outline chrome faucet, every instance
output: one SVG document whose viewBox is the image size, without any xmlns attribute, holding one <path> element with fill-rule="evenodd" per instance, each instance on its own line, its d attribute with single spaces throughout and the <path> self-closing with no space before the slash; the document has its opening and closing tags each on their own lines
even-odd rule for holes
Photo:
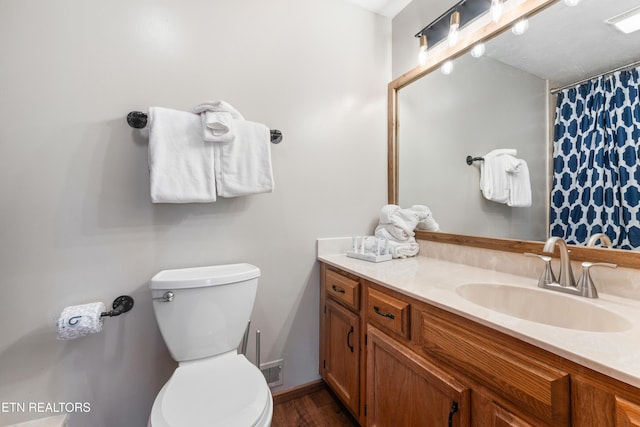
<svg viewBox="0 0 640 427">
<path fill-rule="evenodd" d="M 582 274 L 577 286 L 570 264 L 569 250 L 565 241 L 558 237 L 550 237 L 544 245 L 543 251 L 547 253 L 553 253 L 556 245 L 559 247 L 560 257 L 560 264 L 559 279 L 557 282 L 551 266 L 551 257 L 532 253 L 525 253 L 525 255 L 539 257 L 545 264 L 545 268 L 538 282 L 538 287 L 570 294 L 577 295 L 589 298 L 598 298 L 597 290 L 590 275 L 590 268 L 597 266 L 616 268 L 617 264 L 582 262 Z M 592 238 L 597 236 L 596 240 L 604 238 L 595 234 Z"/>
<path fill-rule="evenodd" d="M 595 247 L 596 243 L 600 240 L 601 247 L 606 247 L 610 248 L 612 247 L 612 243 L 610 239 L 606 234 L 602 233 L 596 233 L 589 238 L 587 243 L 586 246 L 589 247 Z"/>
<path fill-rule="evenodd" d="M 544 246 L 543 251 L 547 253 L 554 253 L 554 249 L 556 245 L 559 247 L 560 257 L 560 267 L 558 285 L 565 287 L 576 287 L 575 277 L 571 268 L 569 253 L 567 245 L 565 241 L 559 237 L 554 236 L 548 239 Z"/>
</svg>

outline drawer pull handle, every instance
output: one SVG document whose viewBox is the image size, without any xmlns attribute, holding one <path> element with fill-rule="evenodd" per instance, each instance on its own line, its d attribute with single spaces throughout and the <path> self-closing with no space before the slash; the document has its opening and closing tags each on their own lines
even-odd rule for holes
<svg viewBox="0 0 640 427">
<path fill-rule="evenodd" d="M 453 401 L 449 414 L 448 421 L 448 427 L 452 427 L 453 423 L 453 418 L 454 414 L 458 411 L 458 403 L 455 401 Z"/>
<path fill-rule="evenodd" d="M 352 353 L 354 352 L 354 348 L 350 341 L 350 338 L 351 336 L 354 332 L 354 328 L 352 325 L 347 335 L 347 345 Z"/>
<path fill-rule="evenodd" d="M 374 306 L 374 309 L 375 313 L 383 317 L 385 317 L 393 320 L 394 318 L 395 320 L 395 315 L 394 315 L 391 313 L 385 313 L 381 312 L 378 306 Z"/>
<path fill-rule="evenodd" d="M 335 292 L 344 294 L 347 292 L 344 289 L 340 288 L 335 285 L 332 285 L 333 292 L 334 290 Z"/>
</svg>

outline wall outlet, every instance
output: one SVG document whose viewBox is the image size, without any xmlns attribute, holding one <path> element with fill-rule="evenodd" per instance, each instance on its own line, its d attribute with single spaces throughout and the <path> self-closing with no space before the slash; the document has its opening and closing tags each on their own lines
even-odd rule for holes
<svg viewBox="0 0 640 427">
<path fill-rule="evenodd" d="M 283 384 L 283 359 L 279 359 L 274 361 L 263 363 L 260 364 L 260 369 L 264 376 L 266 380 L 269 387 L 279 386 Z"/>
</svg>

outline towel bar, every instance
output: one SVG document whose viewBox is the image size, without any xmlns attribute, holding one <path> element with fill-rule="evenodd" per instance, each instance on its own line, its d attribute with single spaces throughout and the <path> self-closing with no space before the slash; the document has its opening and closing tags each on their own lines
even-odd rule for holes
<svg viewBox="0 0 640 427">
<path fill-rule="evenodd" d="M 133 111 L 127 114 L 127 122 L 132 128 L 141 129 L 146 127 L 148 118 L 147 114 L 143 112 L 137 111 Z M 271 143 L 276 144 L 281 143 L 283 136 L 281 130 L 271 129 L 270 132 L 270 137 Z"/>
<path fill-rule="evenodd" d="M 466 157 L 466 161 L 467 165 L 471 165 L 476 161 L 484 161 L 484 158 L 482 157 L 473 157 L 469 155 L 469 156 Z"/>
</svg>

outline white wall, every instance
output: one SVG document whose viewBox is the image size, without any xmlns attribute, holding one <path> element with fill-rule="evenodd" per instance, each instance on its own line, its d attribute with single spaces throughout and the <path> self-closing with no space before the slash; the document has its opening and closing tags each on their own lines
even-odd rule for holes
<svg viewBox="0 0 640 427">
<path fill-rule="evenodd" d="M 70 427 L 144 426 L 154 398 L 175 367 L 160 337 L 149 300 L 148 279 L 161 269 L 238 262 L 254 263 L 262 270 L 252 324 L 262 331 L 262 361 L 285 358 L 285 388 L 317 379 L 318 313 L 318 270 L 315 258 L 316 237 L 370 233 L 386 195 L 386 92 L 391 61 L 389 20 L 337 0 L 307 0 L 163 1 L 1 0 L 0 5 L 0 196 L 2 200 L 0 231 L 0 280 L 3 295 L 0 305 L 0 402 L 90 402 L 91 413 L 71 415 Z M 219 201 L 213 204 L 154 205 L 149 201 L 146 138 L 124 122 L 127 112 L 155 105 L 184 110 L 213 97 L 227 100 L 250 119 L 284 131 L 284 142 L 272 148 L 276 188 L 274 193 Z M 103 333 L 68 342 L 55 340 L 53 321 L 64 306 L 95 301 L 110 302 L 120 294 L 132 294 L 136 305 L 130 313 L 106 321 Z M 52 414 L 0 411 L 0 425 Z"/>
</svg>

